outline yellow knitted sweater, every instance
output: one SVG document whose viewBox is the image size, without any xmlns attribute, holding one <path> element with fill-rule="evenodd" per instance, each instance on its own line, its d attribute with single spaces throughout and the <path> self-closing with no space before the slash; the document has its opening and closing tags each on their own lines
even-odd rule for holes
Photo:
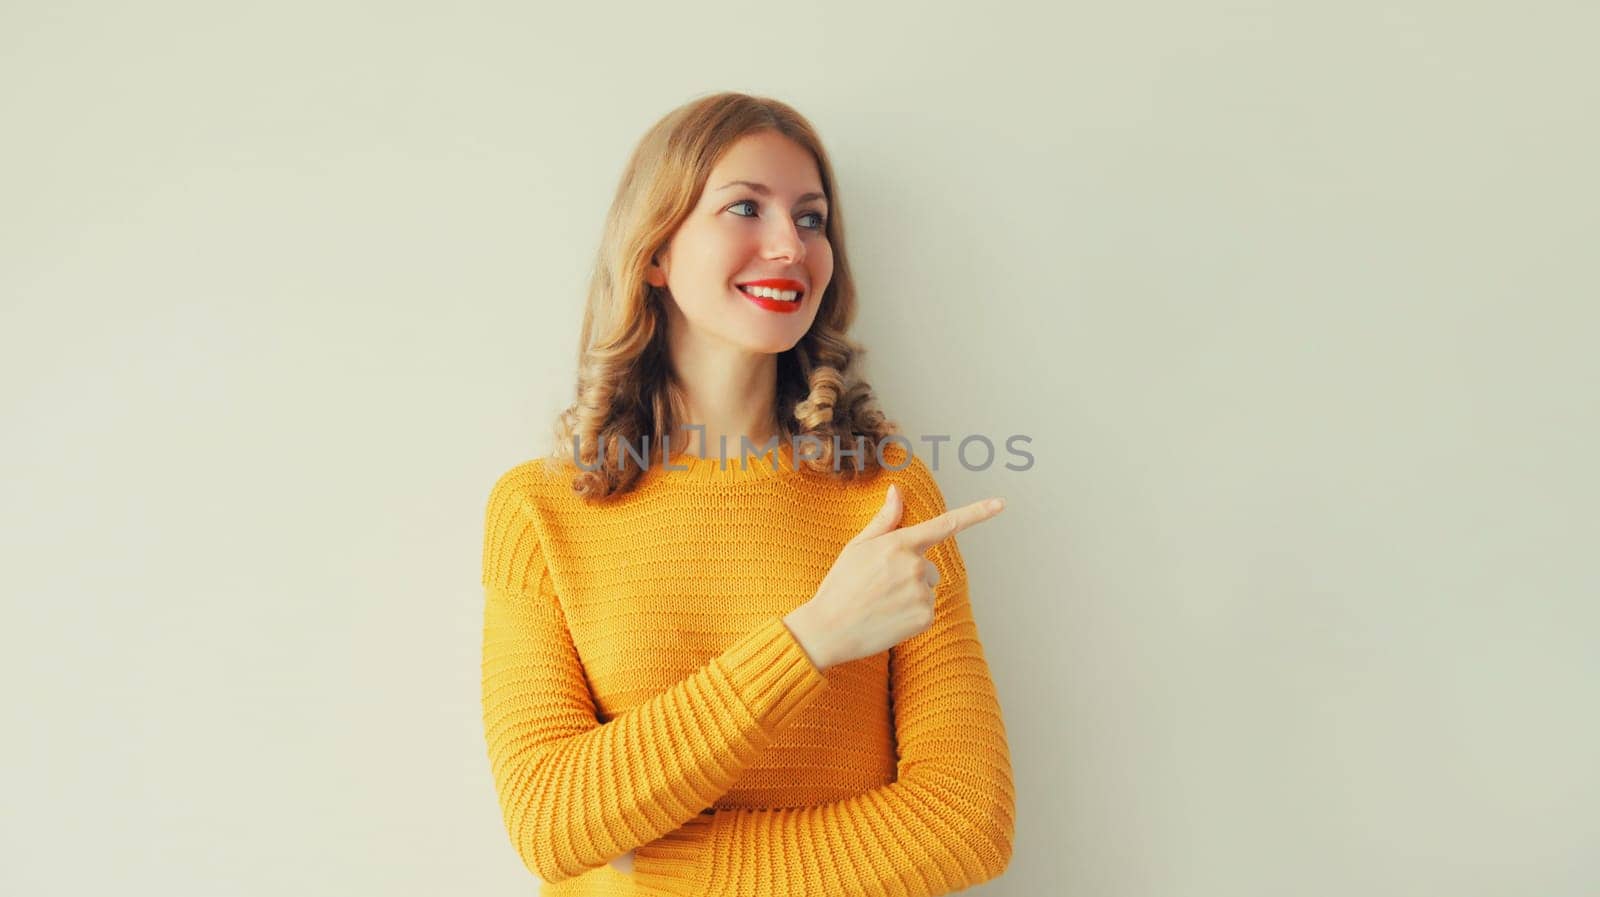
<svg viewBox="0 0 1600 897">
<path fill-rule="evenodd" d="M 490 767 L 509 840 L 546 895 L 674 895 L 704 897 L 876 894 L 924 897 L 949 893 L 1000 875 L 1012 855 L 1015 793 L 1001 712 L 969 603 L 967 575 L 954 536 L 928 551 L 939 572 L 933 625 L 884 652 L 818 671 L 781 618 L 810 599 L 841 550 L 883 504 L 888 483 L 897 483 L 905 503 L 902 527 L 945 512 L 944 498 L 924 462 L 893 442 L 884 448 L 887 470 L 870 481 L 845 484 L 794 467 L 792 445 L 761 455 L 700 458 L 680 453 L 670 468 L 655 462 L 635 490 L 594 506 L 570 492 L 571 462 L 554 469 L 534 458 L 501 475 L 488 496 L 483 554 L 482 710 Z M 636 848 L 631 878 L 608 863 Z"/>
</svg>

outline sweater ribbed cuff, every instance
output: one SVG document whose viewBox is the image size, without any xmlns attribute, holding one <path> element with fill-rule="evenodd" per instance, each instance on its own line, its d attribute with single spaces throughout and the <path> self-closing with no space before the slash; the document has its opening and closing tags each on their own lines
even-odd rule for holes
<svg viewBox="0 0 1600 897">
<path fill-rule="evenodd" d="M 797 712 L 817 697 L 827 682 L 826 676 L 815 666 L 780 616 L 773 616 L 729 647 L 716 661 L 752 716 L 769 732 L 779 729 Z"/>
</svg>

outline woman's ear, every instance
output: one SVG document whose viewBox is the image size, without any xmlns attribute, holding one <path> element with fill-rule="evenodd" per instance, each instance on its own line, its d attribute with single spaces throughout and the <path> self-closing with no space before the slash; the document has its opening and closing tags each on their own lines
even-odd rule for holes
<svg viewBox="0 0 1600 897">
<path fill-rule="evenodd" d="M 651 263 L 647 268 L 645 274 L 645 278 L 650 285 L 657 287 L 664 287 L 666 284 L 666 274 L 659 261 L 659 253 L 652 256 Z"/>
</svg>

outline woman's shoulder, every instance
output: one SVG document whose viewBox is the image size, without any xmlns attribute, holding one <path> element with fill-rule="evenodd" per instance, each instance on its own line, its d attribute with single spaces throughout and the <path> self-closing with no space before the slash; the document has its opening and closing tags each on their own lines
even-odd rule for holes
<svg viewBox="0 0 1600 897">
<path fill-rule="evenodd" d="M 516 507 L 525 510 L 535 511 L 545 506 L 553 495 L 559 494 L 558 490 L 568 488 L 572 478 L 571 464 L 553 456 L 543 456 L 522 461 L 499 474 L 489 492 L 488 503 L 491 511 Z"/>
<path fill-rule="evenodd" d="M 883 474 L 889 478 L 886 483 L 894 483 L 902 492 L 908 509 L 924 511 L 923 516 L 935 516 L 945 510 L 943 495 L 934 472 L 922 458 L 898 440 L 885 441 L 882 452 Z"/>
</svg>

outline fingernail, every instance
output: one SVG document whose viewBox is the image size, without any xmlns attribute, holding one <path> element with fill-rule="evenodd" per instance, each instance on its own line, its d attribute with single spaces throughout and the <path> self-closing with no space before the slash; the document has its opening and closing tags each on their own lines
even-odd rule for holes
<svg viewBox="0 0 1600 897">
<path fill-rule="evenodd" d="M 1000 498 L 989 500 L 988 505 L 989 509 L 996 511 L 1003 510 L 1005 506 L 1005 500 Z"/>
</svg>

